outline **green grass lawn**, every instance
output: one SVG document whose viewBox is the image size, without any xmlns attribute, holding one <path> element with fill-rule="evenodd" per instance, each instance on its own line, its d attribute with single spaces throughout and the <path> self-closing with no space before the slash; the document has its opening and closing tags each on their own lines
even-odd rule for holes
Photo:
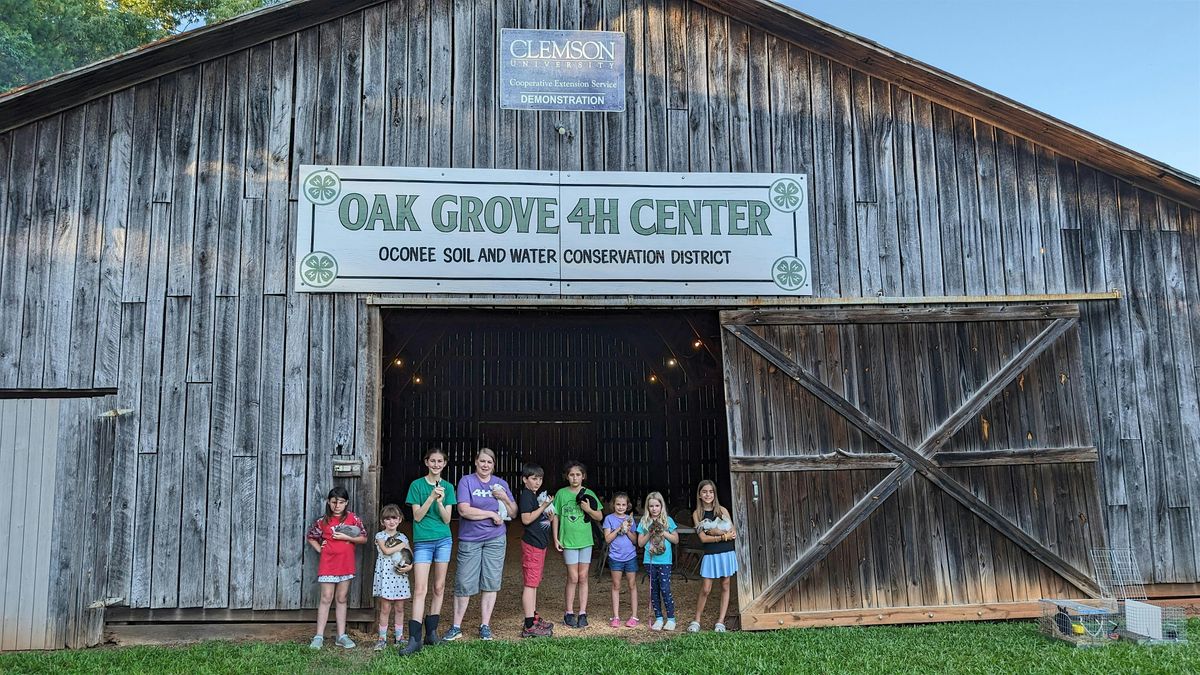
<svg viewBox="0 0 1200 675">
<path fill-rule="evenodd" d="M 684 635 L 656 642 L 633 644 L 614 638 L 553 638 L 516 643 L 467 641 L 424 650 L 415 657 L 401 658 L 391 650 L 377 654 L 364 647 L 349 653 L 332 647 L 316 653 L 301 644 L 228 643 L 212 642 L 186 647 L 134 647 L 0 655 L 0 671 L 16 673 L 101 672 L 142 673 L 382 673 L 538 673 L 643 673 L 850 672 L 1107 673 L 1200 673 L 1200 619 L 1189 620 L 1189 645 L 1143 647 L 1124 642 L 1100 649 L 1076 649 L 1038 634 L 1033 622 L 939 624 L 907 627 L 838 628 L 749 633 Z"/>
</svg>

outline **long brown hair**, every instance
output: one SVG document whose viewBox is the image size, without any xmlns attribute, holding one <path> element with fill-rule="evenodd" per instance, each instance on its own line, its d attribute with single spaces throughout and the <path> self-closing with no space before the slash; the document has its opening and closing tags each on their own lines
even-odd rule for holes
<svg viewBox="0 0 1200 675">
<path fill-rule="evenodd" d="M 348 490 L 341 486 L 334 486 L 328 493 L 325 502 L 325 513 L 322 519 L 326 525 L 332 523 L 333 513 L 328 501 L 336 498 L 346 500 L 347 503 L 341 517 L 340 523 L 345 523 L 350 514 Z"/>
<path fill-rule="evenodd" d="M 701 481 L 697 486 L 696 499 L 696 506 L 693 515 L 694 522 L 697 526 L 703 518 L 704 506 L 700 498 L 700 491 L 707 486 L 711 486 L 714 494 L 713 509 L 714 516 L 718 518 L 729 518 L 728 511 L 720 505 L 716 486 L 714 482 L 706 479 Z"/>
</svg>

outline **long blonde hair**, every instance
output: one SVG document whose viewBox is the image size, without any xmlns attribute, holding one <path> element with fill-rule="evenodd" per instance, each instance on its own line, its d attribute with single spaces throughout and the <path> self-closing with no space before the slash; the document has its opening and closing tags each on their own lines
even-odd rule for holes
<svg viewBox="0 0 1200 675">
<path fill-rule="evenodd" d="M 640 522 L 644 529 L 648 532 L 652 523 L 656 520 L 660 523 L 664 531 L 668 530 L 669 523 L 665 501 L 661 493 L 656 491 L 648 494 L 645 498 L 645 510 L 641 518 Z M 661 504 L 660 513 L 657 519 L 651 518 L 649 507 L 651 500 L 656 500 Z"/>
<path fill-rule="evenodd" d="M 729 519 L 728 512 L 720 504 L 715 483 L 711 480 L 701 480 L 697 487 L 696 498 L 696 507 L 692 514 L 695 524 L 699 524 L 703 518 L 704 506 L 700 498 L 700 491 L 707 486 L 712 486 L 714 497 L 712 510 L 716 518 L 724 518 Z"/>
</svg>

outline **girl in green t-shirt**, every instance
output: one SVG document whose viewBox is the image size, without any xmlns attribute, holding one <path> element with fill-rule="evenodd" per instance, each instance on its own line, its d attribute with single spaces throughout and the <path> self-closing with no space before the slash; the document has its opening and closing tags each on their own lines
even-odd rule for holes
<svg viewBox="0 0 1200 675">
<path fill-rule="evenodd" d="M 588 598 L 588 574 L 593 542 L 591 521 L 600 521 L 602 517 L 602 504 L 594 492 L 582 486 L 586 475 L 586 468 L 580 461 L 570 460 L 565 466 L 564 476 L 568 485 L 560 489 L 555 495 L 551 517 L 553 541 L 556 549 L 563 553 L 567 569 L 565 624 L 570 627 L 585 628 L 588 624 L 586 613 Z M 578 589 L 579 605 L 578 618 L 574 613 L 576 588 Z"/>
<path fill-rule="evenodd" d="M 440 448 L 432 448 L 425 453 L 424 461 L 428 474 L 412 481 L 405 500 L 413 509 L 413 551 L 414 557 L 412 599 L 412 619 L 409 623 L 409 642 L 400 654 L 412 654 L 419 650 L 423 644 L 434 645 L 441 641 L 437 632 L 452 544 L 450 528 L 451 508 L 456 502 L 454 486 L 441 477 L 447 462 L 446 456 Z M 429 596 L 429 615 L 425 614 L 425 598 Z"/>
</svg>

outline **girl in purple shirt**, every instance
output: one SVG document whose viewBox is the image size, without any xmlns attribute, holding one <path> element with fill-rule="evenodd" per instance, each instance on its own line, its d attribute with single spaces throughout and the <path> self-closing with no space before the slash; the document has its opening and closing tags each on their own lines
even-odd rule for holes
<svg viewBox="0 0 1200 675">
<path fill-rule="evenodd" d="M 636 627 L 639 621 L 635 614 L 638 603 L 638 593 L 635 579 L 637 572 L 637 536 L 636 529 L 630 509 L 630 502 L 627 493 L 619 492 L 613 496 L 613 513 L 604 518 L 603 527 L 605 539 L 609 546 L 608 561 L 612 578 L 611 598 L 613 614 L 609 625 L 615 629 L 621 626 Z M 630 618 L 623 625 L 620 618 L 619 611 L 622 574 L 627 579 L 631 600 Z"/>
</svg>

